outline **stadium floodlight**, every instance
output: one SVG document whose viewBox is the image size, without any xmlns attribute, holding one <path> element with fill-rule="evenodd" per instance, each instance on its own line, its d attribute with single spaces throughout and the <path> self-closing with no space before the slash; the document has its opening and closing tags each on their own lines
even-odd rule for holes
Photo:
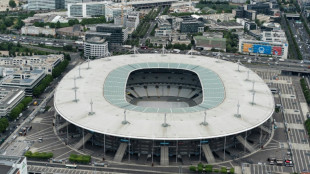
<svg viewBox="0 0 310 174">
<path fill-rule="evenodd" d="M 89 115 L 94 115 L 96 113 L 94 112 L 93 111 L 93 103 L 92 98 L 90 102 L 91 110 L 89 113 Z"/>
<path fill-rule="evenodd" d="M 164 115 L 164 123 L 161 125 L 164 127 L 168 127 L 169 125 L 168 123 L 167 125 L 166 116 L 166 112 Z"/>
<path fill-rule="evenodd" d="M 217 58 L 216 62 L 219 63 L 220 63 L 221 56 L 221 52 L 219 52 L 217 56 Z"/>
<path fill-rule="evenodd" d="M 124 121 L 123 119 L 122 124 L 126 124 L 129 123 L 126 118 L 126 110 L 124 110 Z"/>
<path fill-rule="evenodd" d="M 256 103 L 254 102 L 255 96 L 255 91 L 253 91 L 252 96 L 252 103 L 250 104 L 254 105 Z"/>
<path fill-rule="evenodd" d="M 87 61 L 88 65 L 87 69 L 90 69 L 90 62 L 89 55 Z"/>
<path fill-rule="evenodd" d="M 238 118 L 242 117 L 241 116 L 241 114 L 239 112 L 240 107 L 239 100 L 238 101 L 237 108 L 237 112 L 234 116 Z"/>
<path fill-rule="evenodd" d="M 254 88 L 255 84 L 255 81 L 253 81 L 252 84 L 252 92 L 255 92 Z"/>
<path fill-rule="evenodd" d="M 79 64 L 79 74 L 78 78 L 82 78 L 81 73 L 81 66 Z"/>
<path fill-rule="evenodd" d="M 250 73 L 248 69 L 247 74 L 246 82 L 247 81 L 249 81 L 249 77 Z"/>
<path fill-rule="evenodd" d="M 240 71 L 240 59 L 239 58 L 237 63 L 238 65 L 238 71 Z"/>
<path fill-rule="evenodd" d="M 130 56 L 135 57 L 136 57 L 136 54 L 139 54 L 138 50 L 136 46 L 134 46 L 133 49 L 133 54 Z"/>
<path fill-rule="evenodd" d="M 165 56 L 165 48 L 163 44 L 162 49 L 162 54 L 160 55 Z"/>
<path fill-rule="evenodd" d="M 200 124 L 206 126 L 209 124 L 206 122 L 207 113 L 208 112 L 204 111 L 204 121 Z"/>
<path fill-rule="evenodd" d="M 77 95 L 77 89 L 74 89 L 74 91 L 75 99 L 73 101 L 77 103 L 78 102 Z"/>
<path fill-rule="evenodd" d="M 74 75 L 74 87 L 71 89 L 76 90 L 77 89 L 76 82 L 76 77 Z"/>
</svg>

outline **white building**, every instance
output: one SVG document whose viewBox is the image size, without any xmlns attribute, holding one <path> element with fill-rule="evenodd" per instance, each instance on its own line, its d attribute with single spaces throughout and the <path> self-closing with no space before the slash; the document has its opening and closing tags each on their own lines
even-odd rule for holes
<svg viewBox="0 0 310 174">
<path fill-rule="evenodd" d="M 33 70 L 31 71 L 17 71 L 3 78 L 0 82 L 0 87 L 17 87 L 21 88 L 25 90 L 25 95 L 28 96 L 32 96 L 33 88 L 35 88 L 38 84 L 46 75 L 44 71 L 42 70 Z"/>
<path fill-rule="evenodd" d="M 56 66 L 62 61 L 64 60 L 64 55 L 62 54 L 58 55 L 54 54 L 49 54 L 51 55 L 43 55 L 27 56 L 7 57 L 0 57 L 0 76 L 6 76 L 12 74 L 16 71 L 21 71 L 19 70 L 26 71 L 39 70 L 43 70 L 47 74 L 52 74 L 52 71 L 54 68 Z"/>
<path fill-rule="evenodd" d="M 109 55 L 108 46 L 108 42 L 106 40 L 99 37 L 93 37 L 89 39 L 84 43 L 84 57 L 102 58 L 107 56 Z"/>
<path fill-rule="evenodd" d="M 140 21 L 139 18 L 139 13 L 137 12 L 129 12 L 126 16 L 125 14 L 123 20 L 121 16 L 115 17 L 114 18 L 114 24 L 117 25 L 122 25 L 123 23 L 123 26 L 128 28 L 129 31 L 131 31 L 135 30 L 138 26 Z"/>
<path fill-rule="evenodd" d="M 46 28 L 31 26 L 25 26 L 21 28 L 21 34 L 28 35 L 37 35 L 41 34 L 48 35 L 52 35 L 52 36 L 56 35 L 56 30 L 52 28 Z"/>
<path fill-rule="evenodd" d="M 0 165 L 1 173 L 6 174 L 28 174 L 27 167 L 27 161 L 26 157 L 22 156 L 2 156 L 1 154 L 0 159 Z"/>
<path fill-rule="evenodd" d="M 76 18 L 74 17 L 81 18 L 86 18 L 100 16 L 104 15 L 107 20 L 110 21 L 114 19 L 114 17 L 121 16 L 123 10 L 124 15 L 125 14 L 130 13 L 128 12 L 133 11 L 132 7 L 128 6 L 123 6 L 123 9 L 120 3 L 114 3 L 110 1 L 104 1 L 102 2 L 90 2 L 76 3 L 68 4 L 68 9 L 67 14 L 69 18 Z"/>
<path fill-rule="evenodd" d="M 271 39 L 273 40 L 267 41 L 252 40 L 244 39 L 239 39 L 239 52 L 245 54 L 251 54 L 268 55 L 273 56 L 278 58 L 287 59 L 288 53 L 288 43 L 286 42 L 281 42 L 281 40 Z M 267 37 L 265 38 L 269 38 L 271 37 Z M 274 40 L 275 42 L 271 41 Z"/>
<path fill-rule="evenodd" d="M 159 28 L 155 29 L 155 34 L 156 38 L 158 36 L 168 36 L 172 34 L 172 26 L 167 20 L 163 19 L 160 19 L 160 17 L 157 21 L 158 27 Z"/>
<path fill-rule="evenodd" d="M 4 87 L 0 87 L 0 117 L 2 117 L 8 115 L 13 108 L 23 99 L 25 95 L 25 91 L 23 89 L 17 88 Z"/>
</svg>

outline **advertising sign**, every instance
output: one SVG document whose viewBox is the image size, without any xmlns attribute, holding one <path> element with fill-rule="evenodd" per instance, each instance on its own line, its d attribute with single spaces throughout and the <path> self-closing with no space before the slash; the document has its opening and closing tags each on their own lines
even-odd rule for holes
<svg viewBox="0 0 310 174">
<path fill-rule="evenodd" d="M 257 44 L 253 45 L 253 53 L 266 54 L 271 54 L 272 52 L 272 47 L 269 45 L 255 45 Z"/>
<path fill-rule="evenodd" d="M 282 47 L 278 46 L 274 46 L 272 49 L 273 51 L 273 55 L 276 55 L 281 56 L 282 54 Z"/>
<path fill-rule="evenodd" d="M 252 44 L 244 43 L 243 46 L 243 52 L 252 52 L 253 50 L 252 51 L 253 45 Z"/>
</svg>

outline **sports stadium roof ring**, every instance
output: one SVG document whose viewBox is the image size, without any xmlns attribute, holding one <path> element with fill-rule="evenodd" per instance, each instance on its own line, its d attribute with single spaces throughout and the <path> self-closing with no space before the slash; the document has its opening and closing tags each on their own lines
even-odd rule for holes
<svg viewBox="0 0 310 174">
<path fill-rule="evenodd" d="M 218 138 L 239 134 L 257 127 L 263 124 L 272 116 L 275 107 L 273 95 L 265 82 L 253 71 L 243 66 L 238 67 L 240 71 L 236 71 L 238 64 L 223 60 L 217 64 L 217 59 L 203 56 L 196 55 L 194 60 L 190 55 L 174 54 L 167 54 L 163 56 L 156 54 L 137 54 L 135 59 L 128 55 L 113 56 L 109 62 L 102 59 L 92 60 L 91 69 L 87 69 L 88 62 L 81 64 L 80 72 L 84 77 L 78 80 L 78 90 L 72 91 L 74 76 L 79 73 L 79 67 L 76 67 L 66 74 L 57 86 L 54 96 L 54 104 L 56 112 L 66 120 L 76 126 L 101 135 L 148 140 L 194 140 Z M 248 72 L 252 74 L 250 81 L 255 81 L 255 99 L 252 90 L 254 85 L 245 80 Z M 91 98 L 94 115 L 89 116 Z M 164 118 L 166 113 L 166 123 L 170 125 L 163 128 Z M 236 103 L 243 107 L 237 112 Z M 131 124 L 121 124 L 126 121 Z M 242 119 L 235 116 L 240 114 Z M 134 76 L 130 78 L 132 71 Z M 147 78 L 157 76 L 158 78 Z M 152 72 L 146 74 L 143 72 Z"/>
</svg>

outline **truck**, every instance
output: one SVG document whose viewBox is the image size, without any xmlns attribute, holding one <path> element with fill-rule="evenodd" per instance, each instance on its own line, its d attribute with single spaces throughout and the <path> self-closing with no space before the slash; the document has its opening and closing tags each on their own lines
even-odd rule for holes
<svg viewBox="0 0 310 174">
<path fill-rule="evenodd" d="M 180 50 L 178 49 L 173 49 L 173 52 L 178 53 L 180 53 Z"/>
</svg>

